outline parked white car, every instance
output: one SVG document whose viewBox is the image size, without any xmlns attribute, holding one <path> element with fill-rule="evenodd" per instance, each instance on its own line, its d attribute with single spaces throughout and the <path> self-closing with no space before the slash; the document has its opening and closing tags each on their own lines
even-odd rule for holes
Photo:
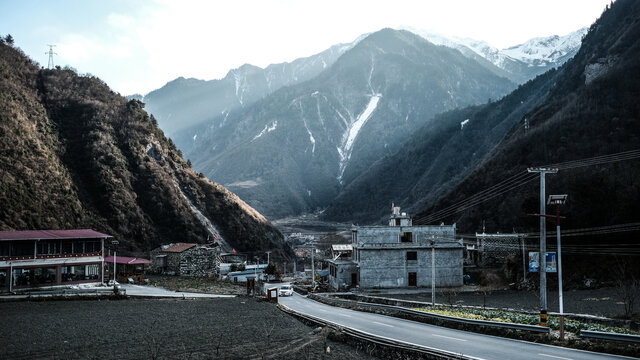
<svg viewBox="0 0 640 360">
<path fill-rule="evenodd" d="M 291 285 L 282 285 L 279 289 L 278 295 L 281 296 L 292 296 L 293 294 L 293 289 Z"/>
</svg>

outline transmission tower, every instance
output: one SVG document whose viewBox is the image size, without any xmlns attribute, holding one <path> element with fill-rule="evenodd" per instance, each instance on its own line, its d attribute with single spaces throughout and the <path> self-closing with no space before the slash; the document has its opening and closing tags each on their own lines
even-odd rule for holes
<svg viewBox="0 0 640 360">
<path fill-rule="evenodd" d="M 49 46 L 49 51 L 44 53 L 49 55 L 48 62 L 48 69 L 52 69 L 54 66 L 53 55 L 58 55 L 57 53 L 53 52 L 53 47 L 57 46 L 55 45 L 48 44 L 47 46 Z"/>
</svg>

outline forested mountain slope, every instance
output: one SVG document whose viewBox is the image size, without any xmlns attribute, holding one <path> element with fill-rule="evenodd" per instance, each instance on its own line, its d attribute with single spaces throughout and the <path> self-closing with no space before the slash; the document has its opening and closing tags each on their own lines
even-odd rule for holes
<svg viewBox="0 0 640 360">
<path fill-rule="evenodd" d="M 96 77 L 79 76 L 69 69 L 42 70 L 16 48 L 2 42 L 0 46 L 0 191 L 0 230 L 92 228 L 111 235 L 120 241 L 122 251 L 134 253 L 148 250 L 163 243 L 178 242 L 212 242 L 217 236 L 225 247 L 251 253 L 273 248 L 279 257 L 289 257 L 292 251 L 283 243 L 283 236 L 265 218 L 223 187 L 195 173 L 183 159 L 180 152 L 158 127 L 156 121 L 144 111 L 142 103 L 136 100 L 129 101 L 113 92 Z"/>
</svg>

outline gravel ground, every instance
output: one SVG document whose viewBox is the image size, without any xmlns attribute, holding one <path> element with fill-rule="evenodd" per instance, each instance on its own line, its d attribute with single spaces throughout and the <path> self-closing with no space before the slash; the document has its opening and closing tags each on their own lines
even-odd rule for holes
<svg viewBox="0 0 640 360">
<path fill-rule="evenodd" d="M 494 290 L 485 294 L 475 291 L 458 292 L 449 294 L 437 293 L 436 299 L 437 303 L 481 306 L 531 311 L 538 311 L 540 307 L 539 291 Z M 610 317 L 617 317 L 624 314 L 624 304 L 615 288 L 603 288 L 599 289 L 577 290 L 564 290 L 563 295 L 564 313 L 585 314 Z M 431 302 L 431 297 L 430 293 L 398 294 L 373 294 L 371 295 L 393 298 L 426 302 Z M 559 310 L 558 301 L 558 290 L 548 292 L 547 297 L 549 311 L 555 312 Z"/>
<path fill-rule="evenodd" d="M 278 309 L 272 304 L 252 298 L 236 298 L 181 300 L 169 299 L 89 300 L 0 302 L 0 332 L 4 334 L 0 339 L 0 359 L 219 359 L 250 359 L 273 358 L 302 359 L 373 359 L 361 350 L 343 343 L 326 340 L 326 330 L 317 331 Z M 325 353 L 325 342 L 331 349 L 330 355 Z"/>
</svg>

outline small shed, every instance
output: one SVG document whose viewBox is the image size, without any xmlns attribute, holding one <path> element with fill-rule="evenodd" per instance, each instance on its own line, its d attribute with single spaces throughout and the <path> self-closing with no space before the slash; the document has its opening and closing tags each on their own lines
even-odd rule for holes
<svg viewBox="0 0 640 360">
<path fill-rule="evenodd" d="M 205 244 L 207 245 L 192 243 L 176 243 L 162 246 L 153 250 L 151 254 L 152 261 L 151 272 L 171 275 L 190 276 L 217 276 L 219 270 L 220 258 L 220 249 L 218 244 Z"/>
<path fill-rule="evenodd" d="M 135 277 L 136 279 L 140 279 L 141 275 L 145 275 L 147 269 L 152 262 L 151 260 L 141 258 L 120 256 L 115 255 L 115 261 L 117 274 L 117 280 L 120 282 L 125 282 L 130 277 Z M 109 256 L 104 259 L 105 266 L 107 269 L 107 273 L 109 279 L 113 279 L 114 256 Z"/>
</svg>

